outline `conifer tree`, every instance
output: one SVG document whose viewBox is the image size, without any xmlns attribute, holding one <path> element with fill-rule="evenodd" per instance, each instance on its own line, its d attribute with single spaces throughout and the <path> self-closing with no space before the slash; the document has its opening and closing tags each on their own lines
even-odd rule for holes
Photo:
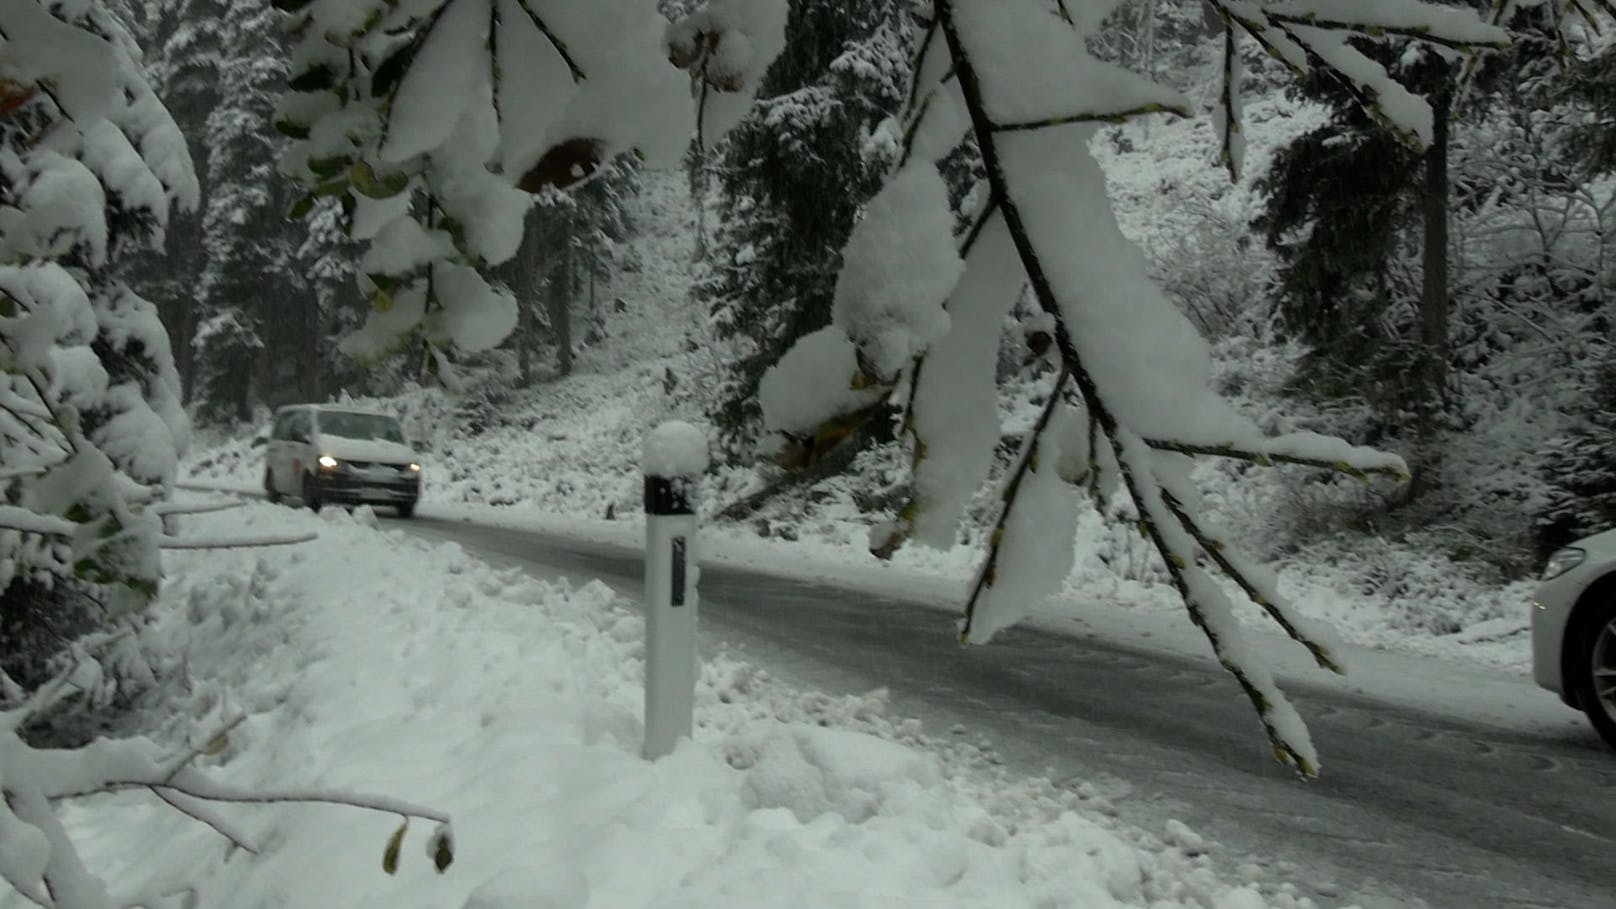
<svg viewBox="0 0 1616 909">
<path fill-rule="evenodd" d="M 1359 91 L 1327 72 L 1316 72 L 1297 84 L 1302 95 L 1329 105 L 1330 119 L 1281 150 L 1259 185 L 1267 193 L 1267 210 L 1258 223 L 1280 260 L 1275 300 L 1284 328 L 1313 347 L 1297 376 L 1301 391 L 1323 401 L 1367 400 L 1372 438 L 1397 438 L 1416 453 L 1416 494 L 1436 479 L 1443 427 L 1451 427 L 1458 410 L 1452 395 L 1466 380 L 1450 375 L 1453 363 L 1476 364 L 1479 354 L 1465 349 L 1484 300 L 1504 300 L 1518 289 L 1506 271 L 1460 276 L 1464 220 L 1488 216 L 1496 206 L 1526 207 L 1530 193 L 1514 193 L 1520 168 L 1542 170 L 1547 162 L 1518 155 L 1506 173 L 1488 175 L 1486 168 L 1499 165 L 1503 146 L 1481 155 L 1471 145 L 1498 143 L 1521 132 L 1508 122 L 1541 119 L 1546 102 L 1533 75 L 1557 57 L 1557 33 L 1549 8 L 1505 9 L 1514 40 L 1511 48 L 1478 61 L 1456 62 L 1413 39 L 1364 45 L 1362 50 L 1432 102 L 1433 137 L 1429 147 L 1416 151 L 1363 105 Z M 1532 173 L 1527 184 L 1553 178 L 1549 173 Z"/>
<path fill-rule="evenodd" d="M 204 420 L 248 420 L 255 405 L 318 397 L 328 346 L 318 290 L 308 277 L 318 246 L 305 243 L 305 228 L 284 218 L 292 197 L 290 182 L 277 173 L 275 162 L 281 146 L 272 128 L 272 114 L 288 71 L 276 12 L 266 4 L 247 0 L 158 0 L 146 7 L 145 41 L 152 48 L 159 92 L 171 99 L 178 119 L 190 138 L 199 164 L 203 200 L 200 212 L 176 225 L 183 242 L 174 244 L 168 254 L 143 264 L 138 274 L 157 288 L 196 413 Z"/>
<path fill-rule="evenodd" d="M 717 153 L 718 225 L 696 293 L 709 304 L 715 332 L 731 349 L 718 390 L 714 419 L 729 454 L 741 454 L 760 427 L 757 387 L 762 374 L 797 338 L 828 325 L 842 248 L 862 206 L 879 187 L 890 159 L 870 147 L 870 133 L 900 103 L 908 61 L 900 0 L 792 0 L 786 48 L 767 73 L 757 107 Z"/>
</svg>

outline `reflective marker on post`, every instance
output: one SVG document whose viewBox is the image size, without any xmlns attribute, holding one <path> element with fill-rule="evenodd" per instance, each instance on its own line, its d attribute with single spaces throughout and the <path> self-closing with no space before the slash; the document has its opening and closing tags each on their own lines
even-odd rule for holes
<svg viewBox="0 0 1616 909">
<path fill-rule="evenodd" d="M 653 760 L 672 752 L 678 739 L 691 737 L 695 681 L 698 673 L 696 642 L 698 566 L 694 565 L 697 481 L 707 466 L 707 440 L 700 431 L 685 422 L 671 421 L 658 426 L 646 440 L 643 461 L 646 526 L 645 586 L 646 628 L 644 757 Z"/>
</svg>

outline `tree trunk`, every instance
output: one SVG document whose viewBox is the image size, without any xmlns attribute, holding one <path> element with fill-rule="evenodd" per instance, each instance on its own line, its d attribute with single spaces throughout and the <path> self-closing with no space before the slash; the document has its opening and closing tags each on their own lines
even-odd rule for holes
<svg viewBox="0 0 1616 909">
<path fill-rule="evenodd" d="M 299 389 L 303 401 L 314 402 L 322 400 L 321 351 L 325 335 L 317 293 L 315 287 L 306 287 L 299 296 L 300 322 L 302 329 L 299 339 L 293 343 Z"/>
<path fill-rule="evenodd" d="M 559 376 L 569 376 L 573 367 L 572 338 L 570 312 L 574 281 L 573 268 L 573 253 L 570 243 L 563 243 L 559 252 L 557 266 L 552 272 L 549 284 L 549 319 L 557 350 L 557 365 Z"/>
<path fill-rule="evenodd" d="M 516 260 L 515 290 L 518 301 L 518 316 L 515 340 L 518 363 L 520 387 L 529 387 L 533 380 L 532 348 L 535 342 L 533 307 L 540 305 L 543 288 L 543 261 L 540 232 L 541 209 L 536 206 L 529 211 Z"/>
<path fill-rule="evenodd" d="M 1433 118 L 1433 140 L 1425 156 L 1424 186 L 1421 200 L 1424 225 L 1422 260 L 1422 293 L 1420 303 L 1421 370 L 1418 411 L 1418 460 L 1409 494 L 1412 499 L 1430 488 L 1439 462 L 1436 437 L 1445 403 L 1449 360 L 1449 240 L 1448 217 L 1449 186 L 1448 163 L 1452 86 L 1449 78 L 1431 99 Z"/>
<path fill-rule="evenodd" d="M 176 294 L 174 306 L 177 311 L 171 340 L 182 391 L 182 402 L 189 404 L 193 399 L 196 376 L 195 338 L 196 324 L 196 304 L 193 298 L 183 291 Z"/>
</svg>

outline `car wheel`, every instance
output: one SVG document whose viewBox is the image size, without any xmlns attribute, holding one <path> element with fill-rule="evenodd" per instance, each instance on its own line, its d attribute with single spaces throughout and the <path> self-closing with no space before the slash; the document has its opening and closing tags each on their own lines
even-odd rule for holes
<svg viewBox="0 0 1616 909">
<path fill-rule="evenodd" d="M 271 470 L 266 468 L 263 482 L 266 499 L 273 504 L 277 504 L 281 501 L 282 496 L 275 487 Z"/>
<path fill-rule="evenodd" d="M 408 502 L 401 502 L 396 505 L 396 511 L 399 517 L 403 519 L 408 519 L 412 518 L 415 511 L 416 502 L 412 501 Z"/>
<path fill-rule="evenodd" d="M 323 503 L 316 489 L 313 477 L 306 475 L 303 479 L 301 490 L 303 504 L 312 511 L 316 512 L 320 511 Z"/>
<path fill-rule="evenodd" d="M 1583 648 L 1582 675 L 1579 680 L 1578 703 L 1584 710 L 1595 728 L 1612 747 L 1616 749 L 1616 606 L 1611 606 L 1596 614 L 1587 627 L 1591 630 L 1584 636 L 1586 643 Z"/>
</svg>

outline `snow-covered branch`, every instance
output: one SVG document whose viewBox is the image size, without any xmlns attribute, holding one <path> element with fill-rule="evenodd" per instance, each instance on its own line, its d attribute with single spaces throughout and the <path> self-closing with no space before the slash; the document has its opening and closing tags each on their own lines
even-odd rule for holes
<svg viewBox="0 0 1616 909">
<path fill-rule="evenodd" d="M 1085 148 L 1104 112 L 1131 114 L 1177 109 L 1182 99 L 1090 56 L 1084 38 L 1094 24 L 1039 0 L 937 0 L 917 42 L 916 73 L 901 118 L 901 162 L 847 244 L 832 327 L 803 340 L 764 380 L 763 410 L 771 426 L 801 434 L 869 417 L 872 394 L 905 394 L 904 426 L 911 441 L 912 494 L 891 523 L 872 534 L 872 552 L 885 557 L 910 540 L 952 546 L 960 514 L 990 471 L 999 439 L 994 368 L 1000 325 L 1025 288 L 1047 319 L 1059 375 L 1000 492 L 1000 506 L 961 626 L 964 640 L 982 643 L 1059 585 L 1071 563 L 1076 511 L 1085 495 L 1099 505 L 1114 487 L 1127 491 L 1145 535 L 1215 654 L 1247 693 L 1276 755 L 1306 777 L 1320 766 L 1305 727 L 1235 623 L 1221 574 L 1328 670 L 1343 670 L 1334 634 L 1290 609 L 1271 574 L 1245 557 L 1205 518 L 1190 472 L 1196 458 L 1215 457 L 1328 469 L 1365 479 L 1406 480 L 1409 469 L 1399 457 L 1305 432 L 1268 438 L 1210 390 L 1210 353 L 1187 321 L 1148 279 L 1143 257 L 1118 231 L 1098 165 Z M 1219 115 L 1224 167 L 1239 171 L 1239 39 L 1246 35 L 1299 71 L 1328 69 L 1418 141 L 1425 107 L 1347 41 L 1363 35 L 1425 40 L 1445 50 L 1496 46 L 1503 34 L 1464 11 L 1399 0 L 1357 5 L 1326 0 L 1266 3 L 1212 0 L 1225 17 L 1225 67 Z M 939 237 L 942 187 L 926 170 L 950 151 L 969 129 L 987 172 L 976 215 L 959 237 Z"/>
<path fill-rule="evenodd" d="M 716 141 L 746 113 L 766 67 L 784 44 L 785 0 L 715 0 L 671 26 L 639 0 L 597 0 L 584 6 L 553 0 L 432 0 L 409 4 L 371 4 L 369 16 L 355 16 L 351 0 L 315 0 L 293 11 L 289 22 L 301 37 L 276 125 L 296 143 L 282 161 L 282 171 L 304 182 L 308 193 L 291 208 L 295 217 L 311 215 L 322 198 L 340 201 L 348 235 L 370 244 L 357 272 L 373 310 L 365 326 L 343 342 L 345 352 L 373 362 L 418 342 L 426 346 L 422 361 L 440 372 L 450 368 L 451 352 L 475 353 L 500 343 L 517 324 L 517 300 L 487 270 L 516 254 L 533 194 L 580 187 L 618 155 L 634 154 L 656 166 L 674 166 L 694 131 L 704 142 Z"/>
<path fill-rule="evenodd" d="M 454 860 L 450 816 L 432 808 L 392 798 L 342 790 L 313 789 L 247 790 L 220 783 L 193 767 L 192 762 L 218 745 L 240 720 L 207 737 L 208 744 L 175 757 L 164 757 L 147 739 L 100 740 L 82 748 L 66 751 L 33 748 L 20 738 L 16 729 L 36 705 L 32 703 L 0 714 L 0 829 L 10 842 L 29 845 L 12 848 L 0 864 L 0 876 L 26 898 L 47 909 L 112 909 L 117 906 L 144 905 L 153 898 L 149 895 L 114 901 L 104 884 L 84 867 L 56 814 L 57 802 L 118 791 L 143 789 L 177 811 L 213 829 L 236 847 L 251 853 L 256 852 L 252 837 L 214 808 L 220 804 L 328 804 L 398 815 L 404 823 L 387 844 L 383 865 L 391 872 L 397 865 L 399 844 L 411 818 L 434 822 L 429 852 L 440 873 Z"/>
</svg>

